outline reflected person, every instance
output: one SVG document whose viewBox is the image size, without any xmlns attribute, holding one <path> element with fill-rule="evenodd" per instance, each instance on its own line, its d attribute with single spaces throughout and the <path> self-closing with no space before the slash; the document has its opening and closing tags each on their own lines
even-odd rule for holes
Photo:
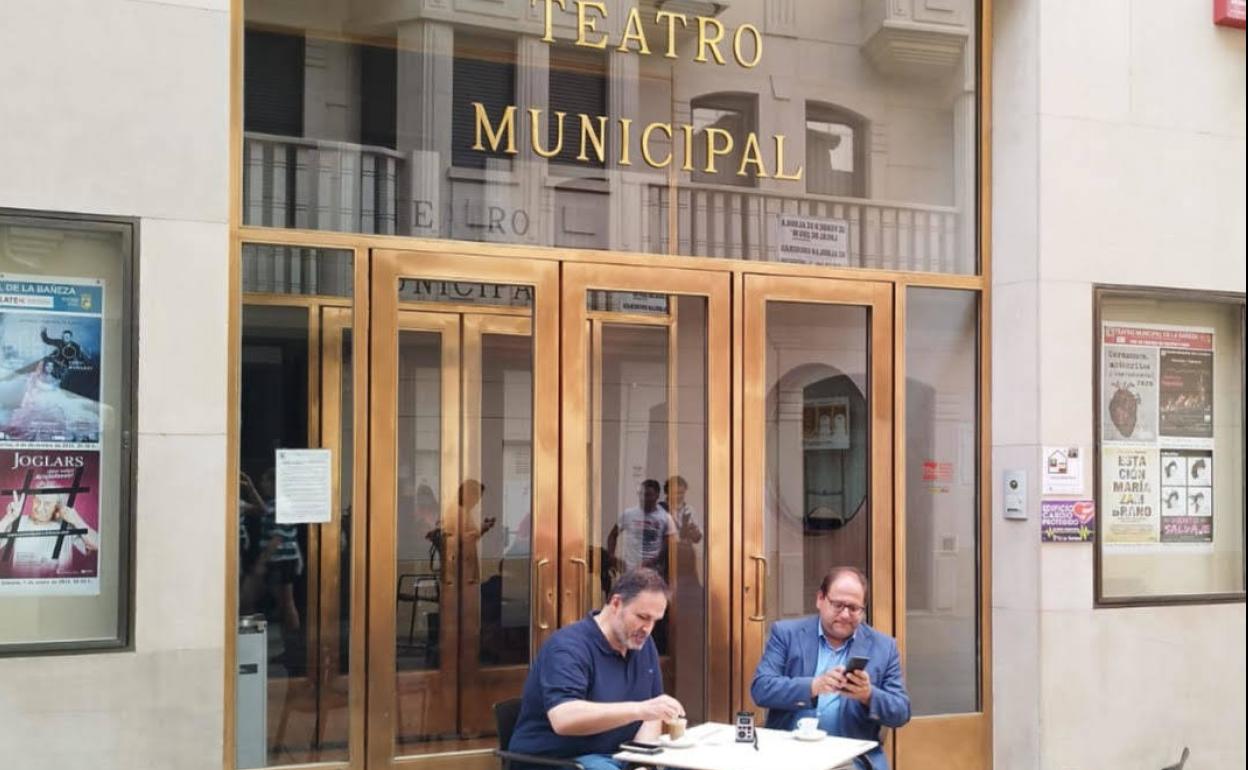
<svg viewBox="0 0 1248 770">
<path fill-rule="evenodd" d="M 762 658 L 758 665 L 751 686 L 751 696 L 757 705 L 768 708 L 767 728 L 793 730 L 799 718 L 817 717 L 819 728 L 834 736 L 879 741 L 881 727 L 899 728 L 909 722 L 911 711 L 909 696 L 904 683 L 896 641 L 863 622 L 869 585 L 865 574 L 855 567 L 835 567 L 826 574 L 816 595 L 817 614 L 774 623 Z M 878 745 L 857 761 L 857 767 L 886 770 L 889 763 Z M 851 657 L 867 657 L 866 669 L 846 674 L 845 665 Z"/>
<path fill-rule="evenodd" d="M 688 482 L 683 476 L 673 475 L 663 486 L 665 498 L 659 505 L 671 515 L 677 527 L 678 536 L 681 541 L 696 544 L 702 540 L 702 533 L 697 523 L 697 513 L 687 501 Z"/>
<path fill-rule="evenodd" d="M 607 545 L 608 553 L 620 573 L 640 568 L 654 569 L 667 578 L 667 567 L 664 557 L 677 536 L 677 528 L 671 513 L 659 506 L 660 488 L 659 482 L 653 479 L 646 479 L 638 489 L 639 505 L 627 509 L 622 513 L 616 526 L 609 535 Z"/>
</svg>

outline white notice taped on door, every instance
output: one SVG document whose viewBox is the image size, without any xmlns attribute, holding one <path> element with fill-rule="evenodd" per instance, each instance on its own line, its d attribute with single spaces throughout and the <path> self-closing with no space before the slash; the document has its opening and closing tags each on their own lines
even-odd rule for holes
<svg viewBox="0 0 1248 770">
<path fill-rule="evenodd" d="M 813 264 L 836 266 L 846 266 L 850 265 L 849 244 L 849 224 L 847 220 L 814 218 L 785 214 L 777 216 L 777 260 L 786 263 Z"/>
<path fill-rule="evenodd" d="M 330 522 L 332 517 L 331 454 L 330 449 L 280 449 L 276 451 L 275 496 L 275 513 L 277 522 L 287 524 L 317 524 Z"/>
</svg>

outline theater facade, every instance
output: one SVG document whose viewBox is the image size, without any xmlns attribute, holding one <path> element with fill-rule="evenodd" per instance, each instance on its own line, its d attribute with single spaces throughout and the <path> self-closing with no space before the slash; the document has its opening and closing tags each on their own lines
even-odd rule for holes
<svg viewBox="0 0 1248 770">
<path fill-rule="evenodd" d="M 883 738 L 894 768 L 1064 767 L 1091 739 L 1079 730 L 1113 712 L 1083 683 L 1073 704 L 1061 696 L 1071 642 L 1086 652 L 1078 677 L 1117 693 L 1173 651 L 1132 647 L 1144 619 L 1211 633 L 1190 652 L 1243 651 L 1243 291 L 1242 114 L 1191 135 L 1238 131 L 1239 174 L 1206 209 L 1238 223 L 1239 235 L 1199 241 L 1212 266 L 1180 277 L 1146 247 L 1088 219 L 1082 242 L 1031 223 L 1060 208 L 1038 192 L 1059 156 L 1095 169 L 1126 140 L 1042 156 L 1024 116 L 1078 77 L 1037 69 L 1040 4 L 1018 0 L 110 0 L 87 15 L 18 4 L 25 58 L 83 92 L 45 133 L 14 120 L 15 146 L 58 148 L 36 162 L 17 152 L 0 192 L 0 514 L 0 636 L 0 673 L 31 705 L 0 699 L 0 731 L 34 767 L 103 767 L 493 770 L 498 740 L 491 705 L 520 694 L 533 654 L 553 632 L 600 606 L 617 574 L 644 564 L 668 579 L 673 602 L 654 633 L 666 687 L 696 723 L 754 710 L 749 686 L 773 622 L 808 614 L 827 568 L 853 564 L 871 577 L 867 623 L 898 639 L 914 719 Z M 1157 754 L 1156 708 L 1103 741 Z M 61 742 L 44 716 L 82 714 L 90 742 Z M 1119 194 L 1150 204 L 1167 197 L 1138 178 L 1138 190 L 1100 190 L 1089 210 Z M 1243 33 L 1217 26 L 1218 55 L 1243 55 Z M 32 43 L 55 30 L 75 70 Z M 1213 700 L 1243 717 L 1243 685 Z M 1075 257 L 1036 256 L 1044 243 L 1064 243 Z M 1181 735 L 1225 733 L 1213 718 Z M 1049 26 L 1073 34 L 1084 22 L 1063 17 Z M 1200 206 L 1166 206 L 1181 223 Z"/>
<path fill-rule="evenodd" d="M 264 632 L 239 635 L 236 658 L 258 643 L 267 651 L 267 680 L 256 688 L 241 674 L 234 686 L 240 720 L 232 738 L 242 767 L 333 762 L 363 767 L 490 767 L 496 741 L 490 704 L 519 693 L 532 652 L 554 630 L 599 606 L 614 575 L 639 563 L 658 567 L 674 588 L 671 612 L 655 632 L 669 689 L 698 722 L 753 708 L 747 690 L 771 622 L 809 612 L 823 570 L 836 563 L 860 566 L 873 578 L 870 623 L 901 639 L 917 718 L 890 747 L 906 767 L 955 744 L 967 768 L 987 762 L 990 652 L 982 485 L 988 252 L 983 245 L 983 12 L 975 3 L 667 2 L 490 1 L 299 4 L 246 0 L 240 30 L 236 265 L 239 470 L 260 486 L 278 447 L 326 447 L 335 485 L 330 520 L 290 530 L 305 563 L 282 599 L 251 580 L 266 532 L 244 512 L 235 557 L 240 618 L 267 607 Z M 653 524 L 639 537 L 636 521 L 666 510 L 677 531 Z"/>
</svg>

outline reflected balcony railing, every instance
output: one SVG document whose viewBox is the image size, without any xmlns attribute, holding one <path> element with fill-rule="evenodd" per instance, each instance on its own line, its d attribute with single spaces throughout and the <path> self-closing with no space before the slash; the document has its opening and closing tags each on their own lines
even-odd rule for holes
<svg viewBox="0 0 1248 770">
<path fill-rule="evenodd" d="M 959 245 L 959 211 L 953 207 L 893 202 L 803 193 L 784 194 L 779 192 L 706 184 L 681 184 L 675 191 L 675 251 L 679 254 L 780 262 L 777 221 L 781 215 L 823 220 L 839 220 L 848 226 L 847 266 L 879 269 L 953 273 L 973 273 L 973 257 Z M 664 184 L 649 185 L 645 191 L 646 251 L 669 252 L 673 228 L 671 186 Z"/>
<path fill-rule="evenodd" d="M 250 225 L 377 234 L 396 234 L 399 207 L 400 175 L 405 160 L 403 154 L 384 147 L 247 132 L 244 136 L 243 159 L 243 220 Z"/>
<path fill-rule="evenodd" d="M 953 207 L 683 182 L 674 189 L 664 181 L 623 184 L 611 193 L 633 198 L 634 204 L 618 207 L 621 216 L 637 215 L 639 233 L 634 228 L 631 242 L 618 245 L 627 250 L 765 261 L 780 261 L 780 215 L 840 222 L 848 229 L 840 264 L 873 269 L 970 274 L 974 272 L 974 252 L 961 211 Z M 377 234 L 418 234 L 401 214 L 408 204 L 405 155 L 387 148 L 340 142 L 286 137 L 248 132 L 244 135 L 243 204 L 246 225 Z M 560 233 L 548 233 L 550 243 L 561 243 Z M 552 205 L 548 200 L 537 208 L 550 212 Z"/>
</svg>

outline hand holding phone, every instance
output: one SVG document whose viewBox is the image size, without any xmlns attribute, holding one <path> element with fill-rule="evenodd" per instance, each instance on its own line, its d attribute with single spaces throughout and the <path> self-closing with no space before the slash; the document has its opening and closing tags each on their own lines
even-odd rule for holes
<svg viewBox="0 0 1248 770">
<path fill-rule="evenodd" d="M 850 658 L 845 667 L 845 674 L 847 675 L 853 672 L 864 670 L 868 662 L 868 658 L 863 656 L 854 656 Z"/>
<path fill-rule="evenodd" d="M 870 700 L 872 688 L 869 675 L 865 669 L 868 661 L 867 657 L 855 656 L 849 659 L 844 670 L 844 684 L 842 691 L 845 695 L 866 705 Z"/>
</svg>

